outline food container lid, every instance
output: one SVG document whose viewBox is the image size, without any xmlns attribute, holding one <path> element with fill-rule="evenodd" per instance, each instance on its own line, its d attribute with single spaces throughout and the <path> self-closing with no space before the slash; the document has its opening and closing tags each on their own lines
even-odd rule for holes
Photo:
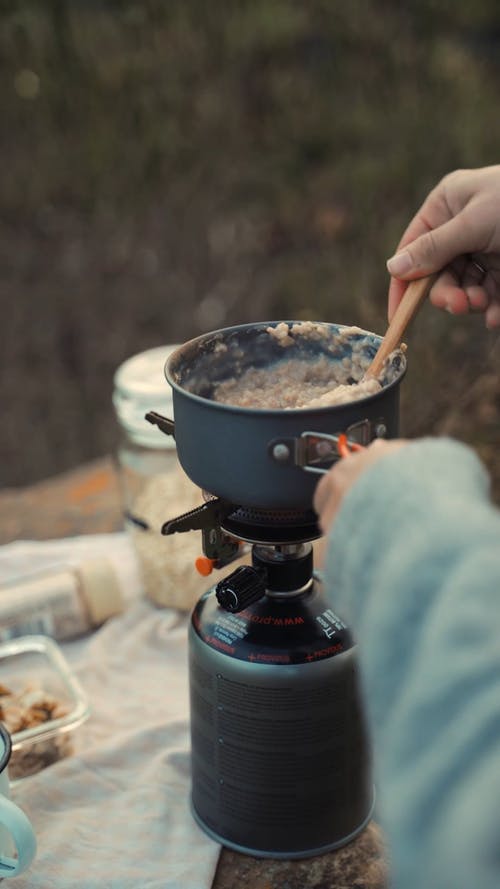
<svg viewBox="0 0 500 889">
<path fill-rule="evenodd" d="M 1 683 L 13 691 L 20 691 L 32 684 L 58 699 L 66 712 L 62 715 L 28 728 L 12 733 L 12 750 L 15 751 L 33 742 L 48 739 L 60 733 L 74 729 L 90 716 L 89 700 L 57 643 L 49 637 L 38 635 L 28 635 L 0 644 L 0 669 Z"/>
<path fill-rule="evenodd" d="M 133 356 L 120 365 L 114 375 L 113 403 L 120 423 L 135 443 L 149 447 L 166 449 L 175 447 L 174 438 L 166 435 L 155 426 L 148 423 L 144 418 L 147 411 L 153 410 L 173 418 L 172 390 L 165 380 L 164 367 L 167 360 L 179 345 L 164 345 L 143 352 Z"/>
</svg>

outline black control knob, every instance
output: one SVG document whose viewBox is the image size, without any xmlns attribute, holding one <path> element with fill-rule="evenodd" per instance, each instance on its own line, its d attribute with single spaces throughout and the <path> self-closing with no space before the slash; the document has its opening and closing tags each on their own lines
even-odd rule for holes
<svg viewBox="0 0 500 889">
<path fill-rule="evenodd" d="M 264 573 L 249 566 L 240 566 L 230 575 L 219 582 L 216 587 L 216 598 L 222 608 L 227 611 L 234 613 L 241 611 L 261 598 L 267 592 Z"/>
</svg>

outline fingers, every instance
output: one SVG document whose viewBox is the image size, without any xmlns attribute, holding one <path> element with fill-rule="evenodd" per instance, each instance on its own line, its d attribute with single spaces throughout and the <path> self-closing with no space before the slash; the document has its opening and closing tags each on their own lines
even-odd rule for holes
<svg viewBox="0 0 500 889">
<path fill-rule="evenodd" d="M 419 213 L 412 221 L 405 232 L 395 255 L 386 262 L 391 276 L 388 298 L 388 319 L 390 323 L 407 287 L 407 281 L 444 268 L 448 263 L 458 255 L 457 244 L 459 233 L 461 233 L 461 243 L 465 242 L 461 214 L 432 230 Z M 460 306 L 460 299 L 451 295 L 436 297 L 436 284 L 432 292 L 438 301 L 435 302 L 431 294 L 431 302 L 439 307 L 454 311 L 452 307 L 457 304 L 457 314 L 467 310 L 466 297 L 463 298 L 463 307 Z M 442 287 L 445 282 L 440 277 L 437 282 Z"/>
<path fill-rule="evenodd" d="M 485 312 L 489 306 L 490 300 L 489 296 L 484 285 L 487 274 L 474 260 L 467 262 L 462 278 L 462 287 L 467 298 L 469 311 L 474 312 Z"/>
<path fill-rule="evenodd" d="M 313 500 L 313 507 L 317 514 L 320 515 L 330 495 L 331 479 L 331 471 L 322 476 L 315 490 Z"/>
<path fill-rule="evenodd" d="M 428 234 L 434 228 L 448 221 L 452 218 L 446 201 L 443 197 L 443 191 L 440 185 L 430 193 L 405 230 L 394 255 L 388 262 L 388 268 L 390 263 L 405 252 L 404 248 L 411 244 L 421 237 Z M 401 278 L 393 276 L 390 282 L 388 301 L 388 319 L 390 323 L 406 289 L 407 282 Z"/>
<path fill-rule="evenodd" d="M 449 313 L 458 315 L 467 313 L 469 310 L 469 303 L 467 295 L 458 281 L 456 276 L 452 270 L 446 270 L 437 280 L 432 289 L 430 295 L 430 301 L 437 308 L 448 311 Z"/>
<path fill-rule="evenodd" d="M 332 470 L 322 477 L 316 489 L 313 502 L 313 506 L 318 516 L 320 530 L 326 535 L 332 524 L 339 507 L 340 501 L 339 491 L 337 489 L 337 477 Z"/>
<path fill-rule="evenodd" d="M 320 527 L 323 533 L 327 533 L 337 513 L 346 490 L 350 487 L 366 462 L 369 462 L 369 449 L 364 451 L 353 453 L 337 462 L 328 473 L 323 476 L 316 489 L 313 502 L 314 509 L 318 515 Z"/>
<path fill-rule="evenodd" d="M 496 302 L 497 288 L 495 283 L 491 288 L 490 272 L 484 270 L 471 256 L 460 257 L 439 276 L 430 293 L 430 301 L 435 307 L 455 315 L 471 313 L 486 313 L 491 303 Z M 389 303 L 388 312 L 390 321 L 406 288 L 407 282 L 392 278 L 389 290 Z M 500 323 L 496 310 L 492 310 L 485 320 L 488 326 L 497 327 Z M 481 257 L 481 261 L 487 266 L 488 262 L 488 257 Z"/>
<path fill-rule="evenodd" d="M 401 278 L 408 280 L 438 271 L 446 266 L 455 258 L 461 254 L 471 252 L 476 249 L 475 242 L 471 242 L 471 237 L 469 227 L 464 221 L 464 213 L 458 215 L 436 228 L 422 234 L 406 246 L 387 261 L 388 272 L 394 277 Z"/>
<path fill-rule="evenodd" d="M 440 275 L 430 293 L 430 300 L 435 307 L 445 310 L 454 315 L 486 311 L 490 303 L 490 298 L 484 286 L 485 274 L 473 260 L 464 257 Z"/>
<path fill-rule="evenodd" d="M 487 328 L 492 329 L 500 327 L 500 304 L 496 302 L 492 302 L 488 307 L 485 314 L 485 321 Z"/>
<path fill-rule="evenodd" d="M 472 285 L 464 288 L 467 295 L 470 311 L 475 312 L 486 312 L 489 305 L 489 298 L 487 292 L 482 286 Z"/>
<path fill-rule="evenodd" d="M 431 303 L 456 315 L 466 312 L 483 312 L 488 327 L 500 327 L 500 232 L 499 217 L 500 195 L 500 165 L 474 170 L 458 170 L 444 177 L 430 193 L 405 231 L 395 254 L 386 262 L 392 278 L 389 289 L 388 314 L 390 321 L 406 289 L 406 282 L 433 272 L 442 271 L 431 292 Z M 471 256 L 481 256 L 479 269 Z M 486 275 L 481 271 L 482 264 L 487 269 Z"/>
<path fill-rule="evenodd" d="M 439 277 L 431 289 L 429 297 L 432 304 L 437 308 L 448 311 L 452 314 L 463 314 L 468 312 L 472 306 L 479 307 L 486 300 L 485 308 L 489 301 L 482 287 L 480 297 L 477 291 L 477 287 L 471 285 L 476 284 L 471 280 L 470 297 L 468 288 L 466 293 L 458 282 L 455 273 L 450 270 L 446 270 Z M 388 316 L 390 322 L 407 286 L 407 282 L 392 278 L 390 284 L 389 293 Z"/>
<path fill-rule="evenodd" d="M 376 462 L 382 457 L 407 443 L 403 440 L 394 440 L 388 441 L 376 439 L 366 449 L 352 454 L 338 461 L 329 472 L 322 477 L 316 489 L 313 502 L 314 509 L 318 515 L 320 527 L 323 533 L 327 534 L 336 516 L 345 495 L 369 466 Z"/>
</svg>

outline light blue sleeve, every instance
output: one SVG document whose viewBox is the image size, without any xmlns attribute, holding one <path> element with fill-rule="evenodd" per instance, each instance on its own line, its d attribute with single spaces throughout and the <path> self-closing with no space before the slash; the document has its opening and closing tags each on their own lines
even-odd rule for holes
<svg viewBox="0 0 500 889">
<path fill-rule="evenodd" d="M 330 535 L 325 566 L 325 585 L 332 607 L 350 624 L 358 644 L 362 688 L 374 749 L 379 820 L 388 840 L 393 889 L 500 889 L 500 514 L 490 502 L 487 473 L 469 448 L 447 439 L 418 441 L 382 459 L 361 477 L 345 498 Z"/>
</svg>

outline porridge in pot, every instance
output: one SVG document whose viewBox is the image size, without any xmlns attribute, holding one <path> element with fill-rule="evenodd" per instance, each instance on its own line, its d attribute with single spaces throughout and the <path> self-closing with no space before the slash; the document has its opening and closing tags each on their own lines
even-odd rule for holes
<svg viewBox="0 0 500 889">
<path fill-rule="evenodd" d="M 374 342 L 358 327 L 346 327 L 333 334 L 328 327 L 312 322 L 304 322 L 290 325 L 283 321 L 274 327 L 267 327 L 267 333 L 283 348 L 283 358 L 279 358 L 267 366 L 249 366 L 241 372 L 220 381 L 214 386 L 212 396 L 215 401 L 242 407 L 268 409 L 278 409 L 317 408 L 337 405 L 358 400 L 377 393 L 391 381 L 391 367 L 398 369 L 404 347 L 391 355 L 379 379 L 362 379 L 375 354 Z M 322 347 L 316 355 L 310 353 L 298 355 L 296 347 L 305 341 L 316 342 Z"/>
</svg>

